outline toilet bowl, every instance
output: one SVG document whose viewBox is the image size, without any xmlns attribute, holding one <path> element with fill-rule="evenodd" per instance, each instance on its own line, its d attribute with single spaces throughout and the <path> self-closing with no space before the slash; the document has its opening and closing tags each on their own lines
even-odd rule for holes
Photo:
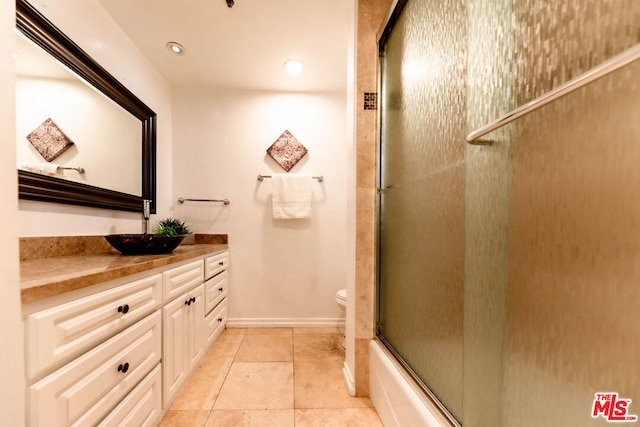
<svg viewBox="0 0 640 427">
<path fill-rule="evenodd" d="M 346 289 L 341 289 L 337 291 L 336 296 L 336 302 L 343 307 L 346 307 L 347 291 Z"/>
<path fill-rule="evenodd" d="M 347 290 L 345 289 L 341 289 L 337 291 L 335 298 L 338 305 L 343 309 L 343 313 L 346 313 L 346 308 Z M 342 344 L 343 348 L 346 348 L 346 340 L 345 333 L 344 329 L 341 329 L 342 340 Z"/>
</svg>

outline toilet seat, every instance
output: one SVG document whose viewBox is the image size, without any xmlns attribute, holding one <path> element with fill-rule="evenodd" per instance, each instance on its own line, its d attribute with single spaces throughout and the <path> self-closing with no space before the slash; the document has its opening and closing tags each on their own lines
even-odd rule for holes
<svg viewBox="0 0 640 427">
<path fill-rule="evenodd" d="M 341 289 L 337 291 L 336 296 L 336 302 L 340 305 L 346 306 L 347 292 L 347 290 L 345 289 Z"/>
</svg>

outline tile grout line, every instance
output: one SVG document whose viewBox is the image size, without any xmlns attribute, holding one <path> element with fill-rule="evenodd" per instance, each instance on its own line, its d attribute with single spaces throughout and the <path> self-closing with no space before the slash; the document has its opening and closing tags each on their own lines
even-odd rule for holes
<svg viewBox="0 0 640 427">
<path fill-rule="evenodd" d="M 295 345 L 296 335 L 292 328 L 292 344 L 291 348 L 292 356 L 292 369 L 293 379 L 292 383 L 293 389 L 293 400 L 292 404 L 293 410 L 293 427 L 296 427 L 296 371 L 295 364 L 296 360 L 295 351 Z"/>
<path fill-rule="evenodd" d="M 224 376 L 224 380 L 221 383 L 217 394 L 215 399 L 214 399 L 204 424 L 203 427 L 205 427 L 211 417 L 214 410 L 215 403 L 216 403 L 219 397 L 223 387 L 228 378 L 229 373 L 236 362 L 235 361 L 236 357 L 241 346 L 246 336 L 246 333 L 242 334 L 242 338 L 236 348 L 234 352 L 232 361 L 227 370 Z M 213 351 L 213 347 L 209 350 L 209 351 Z M 226 327 L 222 332 L 226 331 Z"/>
</svg>

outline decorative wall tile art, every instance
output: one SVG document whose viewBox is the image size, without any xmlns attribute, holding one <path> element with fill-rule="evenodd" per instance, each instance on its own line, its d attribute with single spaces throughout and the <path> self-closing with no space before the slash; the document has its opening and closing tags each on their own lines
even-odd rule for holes
<svg viewBox="0 0 640 427">
<path fill-rule="evenodd" d="M 364 110 L 377 110 L 377 92 L 365 92 L 364 95 Z"/>
<path fill-rule="evenodd" d="M 308 150 L 286 129 L 275 142 L 267 149 L 267 153 L 284 169 L 288 172 L 293 168 L 298 161 L 307 154 Z"/>
<path fill-rule="evenodd" d="M 26 137 L 29 141 L 45 160 L 49 162 L 55 159 L 74 144 L 74 143 L 58 126 L 51 118 L 47 118 L 46 120 Z"/>
</svg>

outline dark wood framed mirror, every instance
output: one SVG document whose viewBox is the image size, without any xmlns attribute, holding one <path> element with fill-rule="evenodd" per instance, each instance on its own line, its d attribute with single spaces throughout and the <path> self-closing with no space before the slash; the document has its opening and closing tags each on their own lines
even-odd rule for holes
<svg viewBox="0 0 640 427">
<path fill-rule="evenodd" d="M 141 121 L 142 135 L 141 145 L 142 155 L 141 171 L 142 175 L 142 187 L 139 195 L 130 194 L 23 170 L 18 170 L 19 198 L 24 199 L 84 206 L 129 211 L 142 212 L 143 199 L 151 199 L 151 214 L 156 212 L 156 114 L 131 92 L 25 0 L 16 0 L 16 28 L 26 37 L 51 55 L 57 60 L 136 118 Z"/>
</svg>

